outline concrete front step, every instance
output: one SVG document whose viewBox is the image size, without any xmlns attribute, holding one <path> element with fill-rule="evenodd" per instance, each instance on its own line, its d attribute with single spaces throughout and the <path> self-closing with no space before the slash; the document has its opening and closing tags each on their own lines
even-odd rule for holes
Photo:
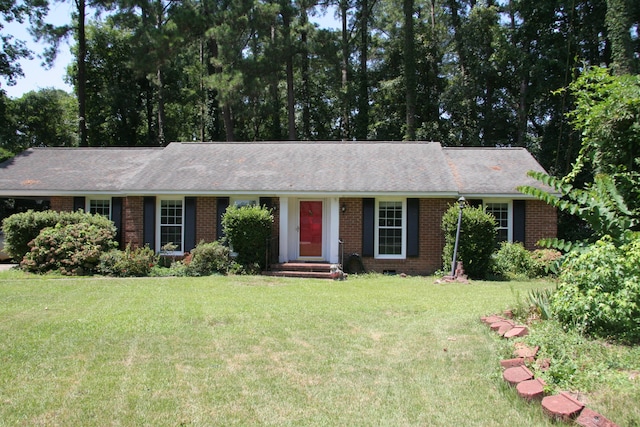
<svg viewBox="0 0 640 427">
<path fill-rule="evenodd" d="M 288 263 L 275 264 L 271 266 L 270 270 L 263 272 L 263 275 L 282 277 L 311 278 L 332 279 L 331 272 L 331 268 L 332 264 L 324 263 L 286 262 Z"/>
</svg>

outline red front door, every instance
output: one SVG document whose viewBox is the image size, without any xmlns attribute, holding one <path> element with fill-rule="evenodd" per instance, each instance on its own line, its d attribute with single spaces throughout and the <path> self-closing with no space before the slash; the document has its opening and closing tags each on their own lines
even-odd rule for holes
<svg viewBox="0 0 640 427">
<path fill-rule="evenodd" d="M 300 257 L 322 257 L 322 236 L 323 214 L 323 201 L 300 201 Z"/>
</svg>

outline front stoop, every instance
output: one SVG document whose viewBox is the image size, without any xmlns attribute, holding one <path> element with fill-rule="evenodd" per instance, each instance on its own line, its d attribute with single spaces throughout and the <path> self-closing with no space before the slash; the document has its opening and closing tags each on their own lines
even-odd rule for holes
<svg viewBox="0 0 640 427">
<path fill-rule="evenodd" d="M 262 272 L 263 275 L 279 277 L 304 278 L 333 279 L 331 272 L 331 266 L 334 265 L 329 263 L 295 262 L 288 262 L 271 265 L 270 270 Z"/>
</svg>

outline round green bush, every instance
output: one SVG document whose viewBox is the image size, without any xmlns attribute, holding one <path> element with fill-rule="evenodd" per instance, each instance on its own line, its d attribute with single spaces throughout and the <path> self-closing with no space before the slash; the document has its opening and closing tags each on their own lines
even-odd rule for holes
<svg viewBox="0 0 640 427">
<path fill-rule="evenodd" d="M 230 254 L 230 249 L 218 241 L 208 243 L 200 242 L 191 252 L 190 261 L 187 263 L 185 259 L 186 273 L 189 276 L 207 276 L 216 273 L 225 274 L 229 271 L 232 261 Z"/>
<path fill-rule="evenodd" d="M 115 236 L 115 227 L 101 227 L 95 224 L 83 223 L 75 224 L 58 224 L 54 227 L 45 228 L 30 244 L 32 250 L 25 255 L 20 266 L 27 271 L 37 273 L 43 273 L 51 271 L 57 271 L 65 275 L 87 275 L 96 273 L 101 254 L 116 247 L 117 243 L 113 240 Z"/>
<path fill-rule="evenodd" d="M 491 257 L 496 244 L 496 227 L 495 218 L 481 207 L 474 208 L 466 206 L 462 211 L 461 231 L 456 261 L 462 261 L 466 274 L 473 278 L 485 278 L 490 270 Z M 459 209 L 458 205 L 453 205 L 444 214 L 442 220 L 442 227 L 445 237 L 445 246 L 443 250 L 443 261 L 444 271 L 450 271 L 452 262 L 458 221 Z"/>
<path fill-rule="evenodd" d="M 129 244 L 124 251 L 113 249 L 102 254 L 99 261 L 98 272 L 105 275 L 120 277 L 144 277 L 150 275 L 152 269 L 157 263 L 157 257 L 153 250 L 146 246 L 132 249 Z"/>
<path fill-rule="evenodd" d="M 28 210 L 30 211 L 14 214 L 3 220 L 3 230 L 5 237 L 5 250 L 14 260 L 22 260 L 25 255 L 31 251 L 30 244 L 40 233 L 44 229 L 48 227 L 54 227 L 58 224 L 64 225 L 69 224 L 86 223 L 95 225 L 104 228 L 113 227 L 115 234 L 115 227 L 112 221 L 101 215 L 95 215 L 78 211 L 72 212 L 44 211 L 40 211 Z"/>
<path fill-rule="evenodd" d="M 640 239 L 637 234 L 631 241 L 617 247 L 607 235 L 584 251 L 569 253 L 562 265 L 558 289 L 551 299 L 551 307 L 554 314 L 565 327 L 574 327 L 591 336 L 631 343 L 640 343 Z"/>
<path fill-rule="evenodd" d="M 250 270 L 254 266 L 265 267 L 266 261 L 267 240 L 271 237 L 271 229 L 273 221 L 273 216 L 268 208 L 256 206 L 244 206 L 242 207 L 230 206 L 226 211 L 222 218 L 222 222 L 223 228 L 227 241 L 232 249 L 237 253 L 237 262 Z"/>
<path fill-rule="evenodd" d="M 492 255 L 492 272 L 499 277 L 507 279 L 530 278 L 535 276 L 535 264 L 530 252 L 524 248 L 522 243 L 501 242 L 498 250 Z"/>
</svg>

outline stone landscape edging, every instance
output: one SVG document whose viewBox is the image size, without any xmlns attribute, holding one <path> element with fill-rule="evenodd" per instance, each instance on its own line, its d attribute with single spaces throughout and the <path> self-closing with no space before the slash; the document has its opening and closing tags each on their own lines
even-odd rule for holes
<svg viewBox="0 0 640 427">
<path fill-rule="evenodd" d="M 503 379 L 512 386 L 516 388 L 518 395 L 526 401 L 539 401 L 545 414 L 556 421 L 572 422 L 584 427 L 618 427 L 617 425 L 600 414 L 586 407 L 584 403 L 580 401 L 568 392 L 562 391 L 557 394 L 546 396 L 544 390 L 545 382 L 541 379 L 535 378 L 534 374 L 528 369 L 527 364 L 536 362 L 541 366 L 548 366 L 549 360 L 537 361 L 538 345 L 532 349 L 524 345 L 514 348 L 514 358 L 502 360 L 500 364 L 503 369 Z M 481 321 L 489 326 L 491 330 L 506 339 L 525 336 L 529 331 L 527 326 L 517 324 L 509 318 L 498 315 L 482 316 Z"/>
</svg>

